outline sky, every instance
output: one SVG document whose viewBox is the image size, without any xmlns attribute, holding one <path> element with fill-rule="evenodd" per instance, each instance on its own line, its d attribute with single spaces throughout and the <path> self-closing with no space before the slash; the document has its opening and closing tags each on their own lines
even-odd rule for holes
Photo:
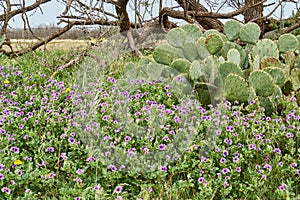
<svg viewBox="0 0 300 200">
<path fill-rule="evenodd" d="M 51 25 L 56 24 L 59 20 L 55 17 L 58 16 L 64 9 L 64 5 L 56 0 L 49 1 L 51 2 L 46 3 L 41 6 L 43 13 L 38 9 L 33 12 L 31 12 L 28 14 L 30 22 L 32 27 L 37 27 L 43 25 Z M 10 21 L 10 26 L 13 28 L 22 28 L 23 26 L 23 21 L 22 21 L 20 16 L 19 16 Z M 284 11 L 285 11 L 284 16 L 287 17 L 291 15 L 293 9 L 295 9 L 294 4 L 290 3 L 286 3 Z M 173 6 L 177 4 L 172 1 L 173 0 L 166 0 L 168 1 L 163 1 L 165 2 L 163 6 Z M 29 5 L 34 2 L 36 1 L 34 0 L 26 0 L 27 5 Z M 265 9 L 265 13 L 271 12 L 272 8 L 273 7 L 267 7 L 269 8 Z M 280 9 L 276 12 L 275 17 L 280 17 Z M 277 2 L 280 0 L 268 0 L 267 3 Z M 155 12 L 158 12 L 158 5 L 156 5 L 154 9 Z M 129 13 L 132 20 L 134 19 L 134 17 L 133 13 Z M 16 3 L 20 0 L 12 0 L 12 3 Z M 206 6 L 205 1 L 201 1 L 199 2 Z M 225 12 L 229 11 L 229 9 L 224 9 L 223 12 Z M 134 1 L 130 0 L 130 3 Z M 1 9 L 0 12 L 4 12 Z M 174 3 L 169 3 L 172 2 Z"/>
</svg>

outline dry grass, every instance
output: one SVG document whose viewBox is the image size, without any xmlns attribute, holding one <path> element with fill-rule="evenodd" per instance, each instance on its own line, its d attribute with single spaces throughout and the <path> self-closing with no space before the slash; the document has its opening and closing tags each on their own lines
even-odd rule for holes
<svg viewBox="0 0 300 200">
<path fill-rule="evenodd" d="M 51 50 L 55 49 L 68 50 L 78 48 L 85 47 L 91 44 L 91 43 L 95 43 L 95 40 L 77 40 L 67 39 L 63 39 L 61 40 L 53 40 L 47 44 L 40 47 L 39 49 L 44 50 Z M 32 45 L 36 42 L 37 42 L 37 40 L 23 39 L 11 39 L 12 46 L 14 50 L 14 51 L 23 49 Z M 11 50 L 6 46 L 4 46 L 4 49 L 8 51 Z"/>
</svg>

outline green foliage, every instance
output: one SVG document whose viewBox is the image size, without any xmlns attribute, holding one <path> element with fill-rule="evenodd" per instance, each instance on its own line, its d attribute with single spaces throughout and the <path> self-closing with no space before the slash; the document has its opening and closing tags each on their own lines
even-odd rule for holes
<svg viewBox="0 0 300 200">
<path fill-rule="evenodd" d="M 215 76 L 210 76 L 216 67 L 224 80 L 225 96 L 232 102 L 223 102 L 215 108 L 204 110 L 202 106 L 193 102 L 178 104 L 177 94 L 163 82 L 134 84 L 124 90 L 119 91 L 123 78 L 112 81 L 112 77 L 106 75 L 104 80 L 99 80 L 99 85 L 81 94 L 73 86 L 73 78 L 77 68 L 59 70 L 54 79 L 50 79 L 52 72 L 41 61 L 45 58 L 41 53 L 17 59 L 1 58 L 1 65 L 6 64 L 13 67 L 1 67 L 1 72 L 6 75 L 0 77 L 1 97 L 3 101 L 0 107 L 1 119 L 0 150 L 0 163 L 4 165 L 1 174 L 4 178 L 0 182 L 1 188 L 8 187 L 11 191 L 10 195 L 0 190 L 0 199 L 75 199 L 75 198 L 95 200 L 126 199 L 243 199 L 300 199 L 299 170 L 299 131 L 295 127 L 299 127 L 299 108 L 291 98 L 293 91 L 298 102 L 300 98 L 300 91 L 294 91 L 297 87 L 292 86 L 288 98 L 281 96 L 281 89 L 277 84 L 281 83 L 282 68 L 271 64 L 252 72 L 249 78 L 241 78 L 246 70 L 218 55 L 207 55 L 204 60 L 198 58 L 191 63 L 178 48 L 171 48 L 180 58 L 172 58 L 169 64 L 159 64 L 148 58 L 139 59 L 131 56 L 113 63 L 113 67 L 122 71 L 126 62 L 132 62 L 126 66 L 127 70 L 146 72 L 145 79 L 156 79 L 164 68 L 172 67 L 178 71 L 180 76 L 188 80 L 193 65 L 198 74 L 197 78 L 207 82 L 195 81 L 194 85 L 202 102 L 211 103 L 211 93 L 217 84 L 209 81 Z M 125 152 L 125 159 L 130 159 L 126 154 L 131 150 L 144 155 L 142 148 L 147 148 L 150 153 L 156 152 L 160 144 L 178 146 L 173 137 L 185 131 L 174 120 L 174 115 L 184 119 L 184 126 L 191 128 L 196 133 L 191 143 L 181 156 L 168 164 L 166 170 L 143 171 L 138 173 L 123 170 L 122 166 L 113 171 L 103 161 L 99 155 L 88 149 L 80 134 L 93 135 L 88 129 L 84 130 L 74 122 L 75 116 L 82 118 L 90 118 L 85 100 L 93 93 L 92 97 L 97 100 L 94 105 L 95 109 L 95 123 L 89 124 L 92 129 L 97 130 L 97 122 L 109 140 L 98 137 L 96 143 L 109 150 L 112 144 Z M 261 76 L 273 79 L 274 85 L 273 93 L 266 97 L 257 95 L 253 87 L 249 87 L 250 79 L 258 79 L 253 74 L 271 74 Z M 150 140 L 143 128 L 142 135 L 125 140 L 137 126 L 147 129 L 151 127 L 154 140 Z M 285 83 L 299 79 L 299 74 L 293 64 L 289 62 L 291 70 L 287 73 Z M 52 60 L 48 58 L 56 69 L 68 54 L 63 55 L 56 52 Z M 124 104 L 119 92 L 128 92 L 130 99 Z M 280 104 L 284 104 L 283 116 L 274 115 Z M 251 100 L 257 101 L 245 107 L 234 101 L 246 104 Z M 123 162 L 124 157 L 114 155 L 118 163 Z M 125 126 L 131 131 L 115 132 Z M 12 146 L 19 148 L 19 154 L 11 151 Z M 169 157 L 163 157 L 158 165 L 167 161 Z M 115 190 L 117 186 L 123 187 L 119 194 Z M 266 108 L 262 113 L 257 104 Z M 128 108 L 131 112 L 122 112 L 122 108 Z M 286 65 L 283 59 L 279 57 L 280 64 Z M 139 166 L 140 162 L 136 160 L 132 165 Z M 23 164 L 13 165 L 19 159 Z M 175 114 L 166 114 L 171 109 Z M 157 116 L 157 109 L 163 114 Z M 46 149 L 53 146 L 53 152 Z M 21 108 L 24 113 L 18 116 Z M 181 84 L 175 77 L 174 82 Z M 176 130 L 173 136 L 170 130 Z M 79 107 L 81 112 L 74 112 Z M 70 143 L 71 137 L 76 142 Z M 19 104 L 10 106 L 11 102 Z M 192 110 L 196 112 L 183 114 Z M 72 94 L 74 99 L 67 98 Z M 151 121 L 152 116 L 157 122 Z M 209 145 L 209 150 L 203 150 Z M 221 63 L 220 58 L 226 60 Z M 26 126 L 20 128 L 21 123 Z M 155 128 L 156 122 L 160 125 Z M 162 55 L 161 60 L 165 61 Z M 261 84 L 256 87 L 261 88 Z"/>
</svg>

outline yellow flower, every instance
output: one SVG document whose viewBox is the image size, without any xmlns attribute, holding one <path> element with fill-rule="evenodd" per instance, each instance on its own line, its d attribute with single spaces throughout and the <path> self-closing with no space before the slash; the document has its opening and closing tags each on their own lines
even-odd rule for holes
<svg viewBox="0 0 300 200">
<path fill-rule="evenodd" d="M 21 165 L 22 163 L 22 161 L 20 160 L 15 160 L 14 164 L 17 165 Z"/>
<path fill-rule="evenodd" d="M 4 83 L 5 84 L 9 84 L 10 83 L 9 80 L 5 80 Z"/>
<path fill-rule="evenodd" d="M 70 88 L 66 88 L 65 92 L 66 91 L 68 93 L 72 90 Z"/>
</svg>

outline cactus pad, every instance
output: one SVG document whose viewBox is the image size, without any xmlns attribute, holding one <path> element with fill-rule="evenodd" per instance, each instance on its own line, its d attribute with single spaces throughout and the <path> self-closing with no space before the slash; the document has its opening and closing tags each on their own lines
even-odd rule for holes
<svg viewBox="0 0 300 200">
<path fill-rule="evenodd" d="M 237 49 L 240 54 L 240 66 L 241 68 L 244 64 L 246 60 L 246 56 L 245 52 L 241 46 L 235 43 L 231 42 L 227 41 L 229 42 L 225 42 L 222 49 L 221 48 L 220 54 L 226 59 L 227 59 L 227 55 L 229 50 L 232 49 Z"/>
<path fill-rule="evenodd" d="M 177 49 L 167 44 L 162 44 L 158 46 L 154 49 L 153 57 L 157 63 L 163 64 L 170 65 L 175 59 L 182 58 L 180 51 L 180 49 Z"/>
<path fill-rule="evenodd" d="M 214 55 L 215 54 L 221 50 L 223 46 L 223 41 L 221 37 L 217 34 L 213 34 L 209 35 L 206 39 L 206 46 L 208 50 L 210 53 L 210 54 Z"/>
<path fill-rule="evenodd" d="M 240 67 L 239 67 L 234 63 L 227 61 L 223 63 L 219 66 L 219 72 L 223 80 L 225 80 L 226 77 L 230 74 L 235 74 L 241 76 L 243 76 L 243 72 Z"/>
<path fill-rule="evenodd" d="M 197 80 L 201 78 L 203 79 L 204 75 L 204 73 L 202 69 L 201 68 L 200 62 L 198 61 L 194 61 L 191 66 L 189 71 L 189 75 L 192 80 Z"/>
<path fill-rule="evenodd" d="M 209 56 L 210 56 L 210 54 L 205 45 L 206 38 L 202 37 L 197 40 L 197 45 L 196 43 L 197 47 L 198 53 L 200 59 L 203 59 Z"/>
<path fill-rule="evenodd" d="M 269 39 L 263 39 L 259 41 L 258 41 L 254 47 L 253 46 L 251 54 L 253 59 L 256 55 L 259 55 L 260 59 L 263 59 L 265 57 L 272 57 L 279 58 L 279 51 L 278 51 L 276 43 Z"/>
<path fill-rule="evenodd" d="M 255 70 L 257 71 L 253 71 L 249 76 L 249 85 L 254 88 L 257 95 L 260 96 L 266 97 L 272 94 L 274 89 L 274 83 L 272 78 L 270 74 L 261 70 Z"/>
<path fill-rule="evenodd" d="M 198 53 L 198 49 L 195 43 L 193 42 L 186 42 L 183 47 L 183 51 L 185 58 L 187 58 L 190 62 L 191 60 L 191 62 L 195 60 L 199 57 Z"/>
<path fill-rule="evenodd" d="M 291 80 L 292 86 L 292 90 L 294 90 L 295 91 L 300 89 L 300 69 L 295 69 L 291 70 L 291 71 L 289 79 Z"/>
<path fill-rule="evenodd" d="M 186 42 L 194 42 L 198 40 L 202 35 L 202 33 L 198 26 L 197 26 L 193 24 L 187 24 L 182 27 L 182 29 L 185 31 L 186 35 Z"/>
<path fill-rule="evenodd" d="M 260 68 L 263 69 L 269 67 L 276 67 L 280 68 L 282 67 L 281 63 L 279 59 L 274 57 L 266 57 L 262 59 L 260 64 Z"/>
<path fill-rule="evenodd" d="M 227 37 L 230 40 L 228 41 L 233 41 L 237 39 L 238 39 L 241 26 L 242 26 L 242 24 L 236 20 L 229 20 L 231 21 L 227 21 L 224 26 L 224 32 Z"/>
<path fill-rule="evenodd" d="M 258 99 L 260 107 L 261 107 L 265 108 L 265 112 L 264 110 L 265 115 L 270 116 L 275 112 L 275 107 L 274 103 L 270 97 L 263 97 L 259 96 Z"/>
<path fill-rule="evenodd" d="M 253 100 L 256 100 L 257 96 L 255 92 L 255 89 L 253 87 L 249 87 L 249 89 L 248 102 L 249 102 Z"/>
<path fill-rule="evenodd" d="M 234 49 L 230 49 L 227 54 L 227 60 L 234 63 L 239 66 L 240 64 L 240 54 L 238 50 Z"/>
<path fill-rule="evenodd" d="M 283 87 L 284 85 L 285 80 L 285 76 L 284 72 L 281 68 L 275 67 L 269 67 L 264 69 L 262 69 L 271 75 L 273 79 L 273 80 L 279 87 Z"/>
<path fill-rule="evenodd" d="M 281 106 L 282 106 L 284 102 L 283 99 L 283 95 L 281 89 L 278 85 L 275 85 L 273 94 L 271 95 L 271 99 L 274 103 L 274 104 L 276 107 Z"/>
<path fill-rule="evenodd" d="M 179 28 L 174 28 L 169 31 L 167 35 L 167 39 L 170 45 L 172 45 L 174 47 L 181 47 L 179 48 L 183 47 L 184 44 L 186 39 L 186 33 L 183 29 Z"/>
<path fill-rule="evenodd" d="M 205 37 L 207 37 L 212 34 L 220 34 L 220 32 L 214 29 L 208 29 L 210 30 L 206 30 L 203 35 Z"/>
<path fill-rule="evenodd" d="M 292 34 L 285 34 L 280 36 L 277 43 L 279 50 L 281 53 L 289 51 L 293 51 L 297 49 L 299 45 L 297 37 Z"/>
<path fill-rule="evenodd" d="M 234 101 L 237 100 L 241 103 L 245 103 L 248 101 L 249 89 L 249 88 L 246 82 L 242 77 L 235 74 L 229 74 L 225 80 L 224 88 L 225 90 L 225 98 L 230 101 Z"/>
<path fill-rule="evenodd" d="M 174 60 L 171 64 L 171 67 L 178 71 L 180 73 L 186 73 L 188 72 L 191 65 L 191 64 L 188 60 L 184 59 L 178 59 Z"/>
<path fill-rule="evenodd" d="M 249 22 L 241 27 L 240 30 L 239 36 L 241 40 L 247 43 L 254 44 L 258 41 L 261 33 L 260 27 L 255 23 L 251 22 Z"/>
</svg>

